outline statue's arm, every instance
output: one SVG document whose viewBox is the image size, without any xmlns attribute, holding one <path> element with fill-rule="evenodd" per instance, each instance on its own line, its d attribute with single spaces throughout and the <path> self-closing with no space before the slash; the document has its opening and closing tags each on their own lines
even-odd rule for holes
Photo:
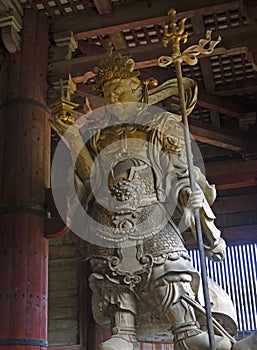
<svg viewBox="0 0 257 350">
<path fill-rule="evenodd" d="M 194 209 L 198 208 L 199 210 L 201 225 L 204 236 L 204 243 L 206 255 L 216 261 L 224 260 L 224 251 L 226 247 L 225 241 L 221 238 L 221 231 L 216 227 L 215 222 L 216 217 L 211 208 L 216 196 L 216 192 L 215 187 L 209 184 L 204 175 L 200 172 L 199 168 L 195 167 L 195 174 L 197 187 L 198 189 L 193 193 L 188 185 L 188 181 L 183 181 L 185 186 L 181 188 L 178 194 L 178 207 L 183 213 L 186 225 L 190 227 L 195 236 L 195 228 Z"/>
</svg>

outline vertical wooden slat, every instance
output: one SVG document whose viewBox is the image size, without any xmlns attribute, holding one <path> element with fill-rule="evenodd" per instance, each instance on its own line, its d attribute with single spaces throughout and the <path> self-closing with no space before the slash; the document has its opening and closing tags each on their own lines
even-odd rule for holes
<svg viewBox="0 0 257 350">
<path fill-rule="evenodd" d="M 88 326 L 87 319 L 88 307 L 89 303 L 88 302 L 89 296 L 87 292 L 86 287 L 85 279 L 87 276 L 87 266 L 84 264 L 88 264 L 88 262 L 81 262 L 79 266 L 79 342 L 81 346 L 81 349 L 85 349 L 86 350 L 87 338 L 87 330 Z"/>
</svg>

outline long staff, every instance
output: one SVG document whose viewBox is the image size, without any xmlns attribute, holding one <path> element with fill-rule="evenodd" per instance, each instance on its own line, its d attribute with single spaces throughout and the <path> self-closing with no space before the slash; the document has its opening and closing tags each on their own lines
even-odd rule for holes
<svg viewBox="0 0 257 350">
<path fill-rule="evenodd" d="M 220 40 L 220 38 L 216 41 L 211 41 L 211 33 L 210 31 L 206 33 L 206 39 L 201 39 L 198 44 L 190 47 L 181 54 L 180 47 L 180 41 L 186 42 L 188 34 L 184 32 L 184 27 L 186 19 L 185 17 L 177 24 L 175 19 L 176 11 L 172 8 L 168 13 L 170 20 L 170 24 L 164 26 L 164 36 L 163 43 L 166 48 L 170 42 L 172 50 L 171 57 L 165 56 L 160 57 L 158 61 L 159 65 L 165 67 L 171 63 L 175 64 L 179 95 L 182 120 L 184 124 L 185 144 L 187 157 L 191 191 L 193 192 L 197 190 L 195 179 L 192 151 L 187 115 L 182 74 L 181 63 L 184 61 L 191 65 L 196 64 L 198 60 L 197 57 L 200 54 L 208 54 L 212 52 L 215 46 Z M 203 290 L 205 303 L 206 317 L 209 338 L 210 350 L 215 350 L 214 330 L 210 302 L 210 298 L 208 286 L 206 265 L 200 217 L 199 209 L 194 209 L 195 228 L 200 256 L 202 283 L 203 281 Z M 205 47 L 209 44 L 208 48 Z"/>
</svg>

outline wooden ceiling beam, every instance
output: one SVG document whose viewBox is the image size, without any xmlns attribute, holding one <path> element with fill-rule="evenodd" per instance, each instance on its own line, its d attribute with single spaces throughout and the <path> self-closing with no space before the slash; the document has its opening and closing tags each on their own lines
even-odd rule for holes
<svg viewBox="0 0 257 350">
<path fill-rule="evenodd" d="M 99 14 L 99 15 L 103 15 L 110 14 L 112 10 L 111 1 L 109 0 L 93 0 L 94 3 Z"/>
<path fill-rule="evenodd" d="M 189 117 L 189 123 L 190 131 L 196 141 L 223 148 L 242 153 L 248 149 L 248 144 L 245 139 L 245 133 L 238 131 L 237 133 L 221 127 L 214 126 L 204 122 L 198 120 L 190 119 Z"/>
<path fill-rule="evenodd" d="M 225 86 L 221 86 L 217 88 L 215 94 L 218 96 L 234 96 L 239 94 L 240 95 L 250 93 L 256 93 L 257 91 L 256 79 L 251 79 L 253 80 L 248 79 L 247 81 L 239 81 L 236 83 L 226 84 Z M 255 105 L 255 109 L 256 111 L 256 107 Z"/>
<path fill-rule="evenodd" d="M 221 190 L 235 188 L 253 186 L 257 186 L 257 160 L 250 160 L 246 161 L 242 160 L 236 161 L 228 161 L 208 163 L 205 164 L 206 175 L 210 183 L 214 183 L 217 188 Z"/>
<path fill-rule="evenodd" d="M 204 88 L 199 88 L 199 91 L 197 105 L 202 107 L 208 109 L 221 113 L 233 118 L 239 118 L 246 113 L 253 112 L 256 110 L 255 104 L 250 101 L 245 102 L 243 99 L 239 100 L 233 97 L 225 96 L 219 96 L 209 93 L 205 92 Z"/>
<path fill-rule="evenodd" d="M 218 214 L 237 213 L 242 213 L 242 211 L 248 211 L 257 212 L 257 193 L 252 192 L 254 193 L 248 194 L 236 195 L 219 197 L 219 195 L 213 204 L 212 208 L 215 213 L 215 214 L 220 215 Z"/>
<path fill-rule="evenodd" d="M 87 10 L 86 13 L 73 15 L 63 18 L 62 17 L 58 18 L 50 19 L 50 25 L 52 32 L 58 32 L 66 30 L 72 31 L 76 34 L 80 33 L 80 40 L 92 34 L 88 31 L 95 30 L 100 30 L 99 34 L 95 34 L 93 35 L 105 34 L 101 30 L 101 28 L 105 28 L 112 27 L 108 33 L 120 31 L 126 29 L 136 28 L 136 27 L 154 24 L 163 23 L 169 20 L 167 13 L 172 6 L 170 0 L 163 0 L 161 1 L 153 1 L 150 6 L 145 2 L 138 2 L 136 5 L 132 2 L 123 3 L 123 6 L 116 6 L 113 10 L 111 15 L 102 17 L 97 22 L 96 19 L 94 10 Z M 176 3 L 177 18 L 187 17 L 190 18 L 199 15 L 221 11 L 236 9 L 240 7 L 240 1 L 209 0 L 197 0 L 199 1 L 190 3 L 190 10 L 189 7 L 188 2 L 181 1 Z M 128 23 L 128 18 L 134 18 L 133 22 Z M 101 0 L 95 0 L 95 2 L 99 3 L 106 2 Z"/>
<path fill-rule="evenodd" d="M 89 38 L 93 36 L 106 35 L 132 29 L 139 28 L 151 25 L 169 23 L 169 19 L 168 15 L 159 17 L 147 18 L 143 15 L 141 20 L 123 23 L 121 24 L 113 24 L 113 21 L 111 26 L 106 26 L 102 23 L 101 27 L 97 28 L 93 26 L 94 29 L 89 29 L 85 31 L 77 32 L 74 27 L 74 36 L 76 40 L 80 40 Z M 224 41 L 226 43 L 226 47 L 230 48 L 230 42 L 234 48 L 235 44 L 239 45 L 243 42 L 247 43 L 247 42 L 252 36 L 250 35 L 256 33 L 256 23 L 252 23 L 254 24 L 241 26 L 234 28 L 222 29 L 215 31 L 215 32 L 222 37 L 221 46 Z M 195 21 L 193 16 L 198 16 L 198 18 L 202 15 L 215 12 L 212 7 L 206 7 L 200 10 L 192 12 L 191 10 L 183 12 L 177 14 L 178 19 L 185 17 L 189 18 L 192 17 L 190 21 L 194 23 Z M 220 6 L 222 5 L 215 6 L 215 9 L 220 12 L 223 11 L 228 10 L 229 4 L 225 3 L 226 6 Z M 238 8 L 238 2 L 230 3 L 237 6 L 232 6 L 230 10 Z M 231 32 L 235 33 L 235 29 L 237 29 L 237 37 L 232 37 Z M 131 14 L 131 18 L 136 18 L 135 14 Z M 126 19 L 130 18 L 127 13 Z M 198 39 L 202 38 L 202 32 L 201 34 Z M 189 37 L 189 41 L 193 41 Z M 197 34 L 200 34 L 199 29 Z M 233 39 L 231 43 L 231 38 Z"/>
<path fill-rule="evenodd" d="M 127 48 L 127 45 L 125 40 L 123 36 L 120 32 L 118 32 L 110 34 L 110 38 L 113 46 L 115 50 L 122 50 Z"/>
</svg>

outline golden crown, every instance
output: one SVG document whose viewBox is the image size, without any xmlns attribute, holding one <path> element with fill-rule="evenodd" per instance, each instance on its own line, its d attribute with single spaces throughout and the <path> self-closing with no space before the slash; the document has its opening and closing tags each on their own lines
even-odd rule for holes
<svg viewBox="0 0 257 350">
<path fill-rule="evenodd" d="M 111 45 L 108 45 L 107 50 L 107 57 L 101 60 L 98 65 L 93 68 L 93 73 L 95 73 L 94 82 L 94 88 L 96 89 L 102 86 L 105 82 L 114 78 L 129 78 L 136 77 L 140 74 L 139 71 L 134 71 L 135 62 L 131 57 L 127 56 L 123 56 L 120 54 L 113 55 L 113 49 Z"/>
</svg>

